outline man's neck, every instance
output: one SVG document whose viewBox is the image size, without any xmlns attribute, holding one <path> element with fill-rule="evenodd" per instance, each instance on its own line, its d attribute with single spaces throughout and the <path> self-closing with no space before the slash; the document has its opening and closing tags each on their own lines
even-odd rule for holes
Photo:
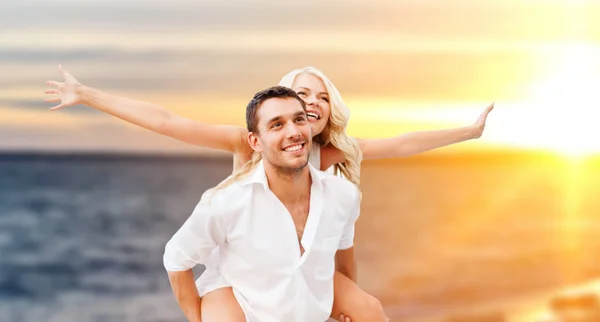
<svg viewBox="0 0 600 322">
<path fill-rule="evenodd" d="M 306 198 L 310 193 L 310 188 L 312 181 L 308 165 L 300 171 L 293 173 L 285 173 L 269 165 L 265 164 L 265 170 L 270 190 L 283 202 L 294 202 Z"/>
</svg>

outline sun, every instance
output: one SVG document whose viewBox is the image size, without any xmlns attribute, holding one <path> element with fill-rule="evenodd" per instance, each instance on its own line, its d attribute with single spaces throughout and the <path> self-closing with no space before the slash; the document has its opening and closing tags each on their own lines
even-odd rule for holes
<svg viewBox="0 0 600 322">
<path fill-rule="evenodd" d="M 596 94 L 600 89 L 600 74 L 599 65 L 600 49 L 591 45 L 578 43 L 572 43 L 564 46 L 557 56 L 552 59 L 548 69 L 549 73 L 545 79 L 535 84 L 532 89 L 534 104 L 538 105 L 539 123 L 532 127 L 542 132 L 545 147 L 562 153 L 570 157 L 580 157 L 600 153 L 600 120 L 595 117 L 600 111 L 600 95 Z"/>
<path fill-rule="evenodd" d="M 573 161 L 584 159 L 591 155 L 600 155 L 600 120 L 595 116 L 600 114 L 600 77 L 600 46 L 584 43 L 573 43 L 553 47 L 546 56 L 540 56 L 539 59 L 546 59 L 546 73 L 536 82 L 531 84 L 526 90 L 528 94 L 526 99 L 516 102 L 499 103 L 490 120 L 490 129 L 484 134 L 487 142 L 511 147 L 535 150 L 544 150 L 556 152 Z M 503 124 L 501 129 L 494 124 Z"/>
</svg>

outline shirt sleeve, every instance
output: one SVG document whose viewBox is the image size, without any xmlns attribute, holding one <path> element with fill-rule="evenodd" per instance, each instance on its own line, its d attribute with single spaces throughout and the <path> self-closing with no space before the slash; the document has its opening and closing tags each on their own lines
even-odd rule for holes
<svg viewBox="0 0 600 322">
<path fill-rule="evenodd" d="M 352 205 L 349 211 L 348 221 L 345 226 L 343 234 L 338 247 L 338 250 L 344 250 L 353 247 L 354 243 L 355 223 L 358 218 L 360 214 L 360 209 L 361 199 L 360 192 L 357 187 L 355 187 L 352 200 L 351 198 Z"/>
<path fill-rule="evenodd" d="M 214 248 L 219 245 L 225 242 L 226 233 L 224 219 L 206 199 L 202 198 L 190 216 L 181 227 L 166 244 L 163 259 L 164 268 L 168 271 L 184 271 L 193 268 L 195 265 L 205 263 Z"/>
</svg>

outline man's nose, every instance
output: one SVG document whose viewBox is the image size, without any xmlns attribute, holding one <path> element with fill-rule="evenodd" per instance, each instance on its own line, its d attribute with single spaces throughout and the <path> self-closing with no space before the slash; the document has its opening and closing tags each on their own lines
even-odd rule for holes
<svg viewBox="0 0 600 322">
<path fill-rule="evenodd" d="M 301 133 L 299 128 L 298 127 L 295 123 L 292 123 L 288 125 L 286 134 L 288 138 L 296 139 L 299 138 Z"/>
</svg>

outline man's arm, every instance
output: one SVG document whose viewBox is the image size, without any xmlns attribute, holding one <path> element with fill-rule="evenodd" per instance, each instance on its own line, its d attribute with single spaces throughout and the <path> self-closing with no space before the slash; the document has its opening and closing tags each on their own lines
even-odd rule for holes
<svg viewBox="0 0 600 322">
<path fill-rule="evenodd" d="M 360 214 L 360 206 L 361 196 L 358 187 L 354 186 L 353 189 L 353 193 L 350 201 L 352 205 L 349 208 L 348 220 L 347 222 L 335 256 L 336 266 L 336 270 L 350 278 L 352 280 L 356 282 L 356 263 L 354 255 L 354 242 L 355 224 Z"/>
<path fill-rule="evenodd" d="M 171 287 L 178 303 L 187 318 L 191 322 L 201 322 L 200 298 L 194 281 L 195 279 L 192 270 L 189 269 L 185 271 L 168 271 L 168 275 Z"/>
<path fill-rule="evenodd" d="M 163 257 L 163 264 L 168 273 L 170 284 L 179 305 L 189 321 L 200 321 L 200 298 L 195 285 L 192 269 L 197 264 L 205 263 L 214 248 L 225 242 L 226 228 L 222 217 L 208 204 L 203 195 L 203 200 L 197 205 L 192 214 L 166 245 Z"/>
<path fill-rule="evenodd" d="M 342 250 L 337 250 L 335 257 L 336 270 L 349 278 L 356 283 L 357 281 L 357 269 L 356 262 L 354 254 L 354 247 L 350 247 L 350 248 Z"/>
</svg>

